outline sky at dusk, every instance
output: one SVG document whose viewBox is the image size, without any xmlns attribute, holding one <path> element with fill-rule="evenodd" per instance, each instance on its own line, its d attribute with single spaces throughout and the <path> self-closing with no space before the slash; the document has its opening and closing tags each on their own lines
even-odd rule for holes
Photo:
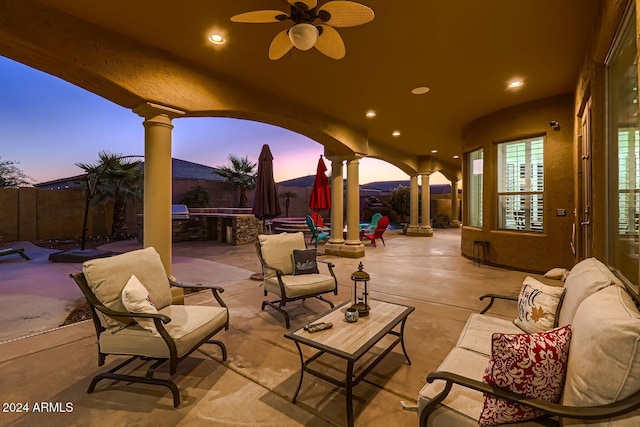
<svg viewBox="0 0 640 427">
<path fill-rule="evenodd" d="M 129 110 L 58 78 L 0 56 L 0 156 L 3 161 L 14 161 L 36 183 L 82 174 L 82 170 L 75 163 L 93 163 L 98 160 L 98 152 L 102 150 L 124 155 L 144 155 L 144 130 L 141 117 Z M 210 166 L 225 165 L 229 154 L 245 156 L 256 163 L 263 144 L 269 144 L 274 157 L 274 177 L 277 182 L 302 176 L 315 174 L 318 158 L 324 151 L 322 145 L 302 135 L 275 126 L 244 120 L 220 118 L 183 118 L 173 120 L 172 157 Z M 384 180 L 405 180 L 409 177 L 394 165 L 375 159 L 365 158 L 360 161 L 360 183 Z M 326 161 L 327 169 L 332 166 Z"/>
</svg>

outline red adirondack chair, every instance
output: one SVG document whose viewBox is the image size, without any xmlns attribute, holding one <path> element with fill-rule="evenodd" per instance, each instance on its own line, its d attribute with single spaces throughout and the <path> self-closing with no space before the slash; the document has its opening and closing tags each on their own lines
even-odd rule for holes
<svg viewBox="0 0 640 427">
<path fill-rule="evenodd" d="M 363 238 L 364 237 L 370 240 L 373 246 L 376 247 L 376 239 L 380 239 L 385 247 L 386 245 L 384 241 L 383 235 L 389 224 L 389 219 L 387 216 L 383 216 L 379 221 L 373 233 L 368 234 L 364 234 Z"/>
</svg>

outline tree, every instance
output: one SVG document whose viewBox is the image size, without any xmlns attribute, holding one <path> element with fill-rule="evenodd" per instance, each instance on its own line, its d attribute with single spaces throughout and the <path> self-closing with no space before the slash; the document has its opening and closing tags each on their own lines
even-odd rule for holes
<svg viewBox="0 0 640 427">
<path fill-rule="evenodd" d="M 254 189 L 256 184 L 256 174 L 255 170 L 257 163 L 249 161 L 247 156 L 243 157 L 236 156 L 235 154 L 229 154 L 228 159 L 231 164 L 216 167 L 213 173 L 225 178 L 228 183 L 240 190 L 240 194 L 239 207 L 248 207 L 248 199 L 245 191 Z"/>
<path fill-rule="evenodd" d="M 182 197 L 181 202 L 189 207 L 194 208 L 205 208 L 209 207 L 209 195 L 206 189 L 199 185 L 194 186 Z"/>
<path fill-rule="evenodd" d="M 289 218 L 289 210 L 291 202 L 292 199 L 296 199 L 298 196 L 298 194 L 294 192 L 290 191 L 287 191 L 278 195 L 280 198 L 285 200 L 285 216 Z"/>
<path fill-rule="evenodd" d="M 0 156 L 0 188 L 17 188 L 21 186 L 25 186 L 30 185 L 33 179 L 24 173 L 21 168 L 18 167 L 19 162 L 8 160 L 3 160 Z"/>
<path fill-rule="evenodd" d="M 139 160 L 125 160 L 136 156 L 127 156 L 101 151 L 97 162 L 90 164 L 76 163 L 77 166 L 85 170 L 88 195 L 85 213 L 85 222 L 83 226 L 82 249 L 84 249 L 84 243 L 86 239 L 86 226 L 89 203 L 98 204 L 104 204 L 111 200 L 113 201 L 113 212 L 111 237 L 116 240 L 121 240 L 127 238 L 126 211 L 127 204 L 135 200 L 141 200 L 143 195 L 143 174 Z"/>
<path fill-rule="evenodd" d="M 408 216 L 410 213 L 410 188 L 400 185 L 395 189 L 393 190 L 391 198 L 390 203 L 393 209 L 400 215 L 404 217 Z"/>
</svg>

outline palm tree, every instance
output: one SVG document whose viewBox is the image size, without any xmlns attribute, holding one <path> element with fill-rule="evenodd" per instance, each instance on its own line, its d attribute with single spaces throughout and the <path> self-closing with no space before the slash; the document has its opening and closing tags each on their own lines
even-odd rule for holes
<svg viewBox="0 0 640 427">
<path fill-rule="evenodd" d="M 98 204 L 106 204 L 110 199 L 114 202 L 111 235 L 112 239 L 119 240 L 127 238 L 126 211 L 127 204 L 132 201 L 142 199 L 143 191 L 143 173 L 140 167 L 141 161 L 137 160 L 133 161 L 124 159 L 141 156 L 127 156 L 101 151 L 99 155 L 99 161 L 91 164 L 77 163 L 75 164 L 86 171 L 86 183 L 88 192 L 83 230 L 81 249 L 83 249 L 86 238 L 86 226 L 89 203 Z"/>
<path fill-rule="evenodd" d="M 289 215 L 289 210 L 291 202 L 291 199 L 296 199 L 298 196 L 298 194 L 294 192 L 290 191 L 286 191 L 286 192 L 280 194 L 279 197 L 285 200 L 285 215 L 288 219 Z"/>
<path fill-rule="evenodd" d="M 256 184 L 256 174 L 255 170 L 257 163 L 249 161 L 247 156 L 243 157 L 236 156 L 235 154 L 229 154 L 228 158 L 230 165 L 217 166 L 213 172 L 213 173 L 226 178 L 227 182 L 240 190 L 240 194 L 239 207 L 248 207 L 248 199 L 245 191 L 254 189 Z"/>
</svg>

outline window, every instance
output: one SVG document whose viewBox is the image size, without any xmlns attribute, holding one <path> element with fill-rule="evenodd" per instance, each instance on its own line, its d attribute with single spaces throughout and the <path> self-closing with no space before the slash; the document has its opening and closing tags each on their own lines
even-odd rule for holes
<svg viewBox="0 0 640 427">
<path fill-rule="evenodd" d="M 469 202 L 469 226 L 482 227 L 483 223 L 483 208 L 482 204 L 483 194 L 483 149 L 479 149 L 470 153 L 469 154 L 469 176 L 468 180 Z"/>
<path fill-rule="evenodd" d="M 543 232 L 543 217 L 544 207 L 543 203 L 544 187 L 544 137 L 537 137 L 528 139 L 498 144 L 498 201 L 499 205 L 498 214 L 498 228 L 502 229 L 538 232 Z"/>
<path fill-rule="evenodd" d="M 640 211 L 640 143 L 638 127 L 638 82 L 637 51 L 634 6 L 624 21 L 622 30 L 616 40 L 607 62 L 606 74 L 607 84 L 608 154 L 608 195 L 607 214 L 609 227 L 607 231 L 608 247 L 608 263 L 619 270 L 631 283 L 638 285 L 638 219 Z"/>
</svg>

